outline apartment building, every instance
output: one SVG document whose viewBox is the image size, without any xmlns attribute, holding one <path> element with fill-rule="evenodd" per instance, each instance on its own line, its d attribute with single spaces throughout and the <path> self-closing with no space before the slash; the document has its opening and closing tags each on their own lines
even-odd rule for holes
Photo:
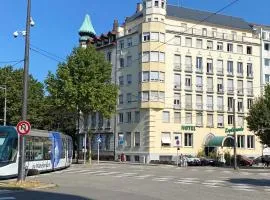
<svg viewBox="0 0 270 200">
<path fill-rule="evenodd" d="M 113 69 L 112 75 L 113 81 L 119 85 L 119 98 L 116 116 L 110 120 L 110 139 L 107 139 L 108 149 L 115 151 L 116 155 L 125 154 L 127 161 L 135 162 L 168 161 L 174 160 L 177 154 L 177 147 L 181 154 L 197 155 L 198 152 L 203 151 L 207 154 L 211 151 L 215 151 L 222 157 L 227 150 L 232 153 L 233 137 L 233 106 L 235 102 L 237 141 L 237 153 L 255 157 L 261 154 L 262 147 L 253 132 L 249 132 L 245 118 L 254 98 L 260 94 L 261 60 L 260 56 L 261 46 L 259 36 L 251 25 L 242 19 L 223 15 L 211 15 L 212 13 L 168 5 L 166 0 L 143 0 L 141 4 L 137 4 L 136 13 L 126 19 L 123 25 L 119 26 L 117 21 L 114 22 L 113 30 L 99 37 L 93 34 L 86 39 L 80 40 L 82 45 L 91 43 L 105 53 L 105 57 L 112 63 Z M 97 115 L 91 120 L 100 123 L 100 127 L 93 126 L 92 128 L 97 137 L 108 134 L 105 130 L 105 123 L 98 119 Z M 93 137 L 92 145 L 96 146 L 97 139 Z M 85 35 L 82 30 L 81 37 Z"/>
</svg>

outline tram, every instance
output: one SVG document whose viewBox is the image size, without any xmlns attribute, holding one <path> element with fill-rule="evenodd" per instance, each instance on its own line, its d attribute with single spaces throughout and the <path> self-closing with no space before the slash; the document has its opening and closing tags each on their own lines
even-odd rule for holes
<svg viewBox="0 0 270 200">
<path fill-rule="evenodd" d="M 58 132 L 52 132 L 32 129 L 29 134 L 25 135 L 25 168 L 27 172 L 31 170 L 35 170 L 39 172 L 47 172 L 69 167 L 71 165 L 72 161 L 73 145 L 71 137 Z M 4 126 L 0 126 L 0 179 L 15 177 L 17 176 L 18 170 L 19 155 L 18 151 L 19 141 L 19 136 L 15 127 Z"/>
</svg>

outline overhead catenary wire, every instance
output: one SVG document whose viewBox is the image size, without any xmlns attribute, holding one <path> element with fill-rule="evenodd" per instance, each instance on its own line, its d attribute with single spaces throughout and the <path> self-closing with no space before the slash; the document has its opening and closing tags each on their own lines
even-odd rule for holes
<svg viewBox="0 0 270 200">
<path fill-rule="evenodd" d="M 37 45 L 30 44 L 30 46 L 37 50 L 45 53 L 52 57 L 57 59 L 58 61 L 59 59 L 63 61 L 67 60 L 55 54 L 40 48 L 40 47 L 35 46 Z"/>
<path fill-rule="evenodd" d="M 30 50 L 43 56 L 47 58 L 55 61 L 59 63 L 62 61 L 60 60 L 55 58 L 40 51 L 34 48 L 30 48 Z"/>
</svg>

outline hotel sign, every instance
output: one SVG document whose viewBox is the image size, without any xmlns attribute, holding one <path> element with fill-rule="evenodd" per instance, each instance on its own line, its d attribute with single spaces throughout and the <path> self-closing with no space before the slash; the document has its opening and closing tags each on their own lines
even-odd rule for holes
<svg viewBox="0 0 270 200">
<path fill-rule="evenodd" d="M 191 125 L 183 125 L 182 127 L 181 125 L 181 130 L 188 131 L 196 131 L 196 127 Z"/>
<path fill-rule="evenodd" d="M 236 132 L 244 131 L 244 128 L 240 127 L 242 128 L 234 128 L 236 129 L 232 128 L 225 128 L 225 133 L 231 133 L 235 131 Z"/>
</svg>

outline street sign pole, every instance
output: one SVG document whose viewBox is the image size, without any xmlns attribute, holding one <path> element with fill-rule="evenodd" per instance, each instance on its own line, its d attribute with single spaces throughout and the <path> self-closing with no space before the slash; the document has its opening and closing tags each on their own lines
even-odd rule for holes
<svg viewBox="0 0 270 200">
<path fill-rule="evenodd" d="M 177 168 L 179 164 L 179 153 L 178 152 L 179 148 L 177 146 Z"/>
<path fill-rule="evenodd" d="M 97 157 L 98 161 L 98 165 L 99 163 L 99 145 L 100 141 L 98 139 L 98 155 Z"/>
</svg>

